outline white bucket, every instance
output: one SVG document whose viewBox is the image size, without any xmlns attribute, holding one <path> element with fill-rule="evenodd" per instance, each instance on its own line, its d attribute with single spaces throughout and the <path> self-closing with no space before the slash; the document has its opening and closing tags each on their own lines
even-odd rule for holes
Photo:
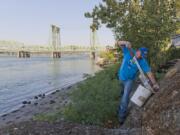
<svg viewBox="0 0 180 135">
<path fill-rule="evenodd" d="M 143 105 L 152 93 L 151 90 L 148 89 L 144 87 L 140 84 L 137 89 L 133 95 L 131 99 L 131 101 L 140 107 Z"/>
</svg>

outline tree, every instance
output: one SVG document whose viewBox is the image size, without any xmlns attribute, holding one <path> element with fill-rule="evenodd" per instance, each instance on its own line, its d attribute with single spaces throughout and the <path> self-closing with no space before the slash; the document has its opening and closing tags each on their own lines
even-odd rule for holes
<svg viewBox="0 0 180 135">
<path fill-rule="evenodd" d="M 176 0 L 176 18 L 175 18 L 177 21 L 176 27 L 177 27 L 176 33 L 179 34 L 180 34 L 180 1 L 178 0 Z"/>
<path fill-rule="evenodd" d="M 95 7 L 91 13 L 85 13 L 85 17 L 92 18 L 96 20 L 98 28 L 101 24 L 105 24 L 109 28 L 111 28 L 114 34 L 116 40 L 129 40 L 136 48 L 142 46 L 148 47 L 150 51 L 150 59 L 151 64 L 155 67 L 159 62 L 156 58 L 160 58 L 164 59 L 161 54 L 166 49 L 167 45 L 170 41 L 170 37 L 174 34 L 177 26 L 174 20 L 176 16 L 176 0 L 103 0 L 99 5 Z"/>
</svg>

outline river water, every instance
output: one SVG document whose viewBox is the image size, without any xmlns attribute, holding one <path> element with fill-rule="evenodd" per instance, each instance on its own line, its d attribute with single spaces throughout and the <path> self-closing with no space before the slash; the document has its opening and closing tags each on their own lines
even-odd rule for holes
<svg viewBox="0 0 180 135">
<path fill-rule="evenodd" d="M 25 59 L 22 59 L 10 57 L 0 57 L 0 115 L 10 112 L 15 109 L 21 106 L 23 101 L 33 99 L 33 97 L 39 94 L 45 93 L 49 93 L 57 89 L 63 88 L 71 85 L 83 80 L 83 73 L 89 74 L 93 74 L 101 69 L 95 65 L 94 61 L 90 59 L 88 55 L 84 54 L 80 55 L 63 55 L 61 59 L 56 59 L 45 57 L 41 57 Z"/>
</svg>

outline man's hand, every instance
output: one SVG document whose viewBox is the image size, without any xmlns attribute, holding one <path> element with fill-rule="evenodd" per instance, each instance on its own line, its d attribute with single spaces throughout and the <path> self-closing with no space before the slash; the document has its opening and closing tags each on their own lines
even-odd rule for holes
<svg viewBox="0 0 180 135">
<path fill-rule="evenodd" d="M 158 92 L 160 88 L 158 84 L 159 83 L 155 83 L 154 85 L 153 83 L 153 88 L 155 92 Z"/>
<path fill-rule="evenodd" d="M 124 44 L 127 48 L 131 48 L 131 43 L 128 41 L 117 41 L 116 44 L 120 47 L 122 47 Z"/>
<path fill-rule="evenodd" d="M 160 89 L 158 84 L 155 79 L 154 74 L 153 76 L 152 72 L 148 72 L 147 75 L 151 82 L 153 87 L 153 90 L 156 92 L 160 90 L 158 89 Z"/>
</svg>

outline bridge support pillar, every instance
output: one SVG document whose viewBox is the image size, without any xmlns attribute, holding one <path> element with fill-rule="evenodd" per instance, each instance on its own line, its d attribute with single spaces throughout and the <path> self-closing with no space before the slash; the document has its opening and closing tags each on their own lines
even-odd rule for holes
<svg viewBox="0 0 180 135">
<path fill-rule="evenodd" d="M 26 51 L 19 51 L 17 57 L 20 58 L 30 58 L 30 52 Z"/>
<path fill-rule="evenodd" d="M 59 52 L 55 51 L 54 51 L 52 55 L 54 59 L 55 58 L 61 58 L 61 52 L 57 51 Z"/>
<path fill-rule="evenodd" d="M 96 58 L 96 53 L 95 52 L 91 52 L 90 56 L 93 60 L 94 59 Z"/>
</svg>

